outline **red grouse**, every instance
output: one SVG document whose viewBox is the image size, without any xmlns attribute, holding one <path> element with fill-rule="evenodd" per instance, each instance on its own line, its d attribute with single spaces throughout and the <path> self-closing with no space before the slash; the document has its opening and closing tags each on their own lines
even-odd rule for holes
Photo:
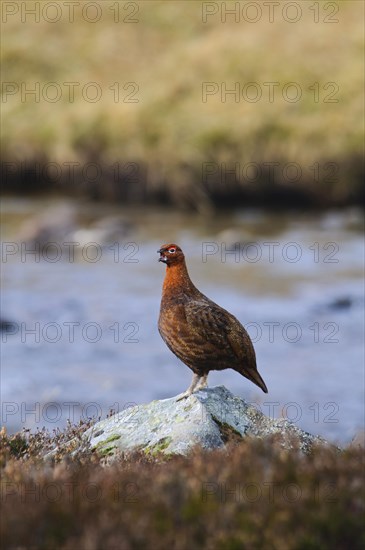
<svg viewBox="0 0 365 550">
<path fill-rule="evenodd" d="M 159 261 L 166 264 L 166 273 L 164 281 L 158 328 L 163 339 L 172 352 L 194 372 L 191 386 L 177 398 L 182 399 L 203 388 L 207 387 L 207 378 L 210 371 L 232 368 L 251 381 L 267 393 L 267 388 L 257 369 L 255 353 L 250 337 L 242 325 L 233 315 L 213 302 L 198 290 L 191 281 L 187 269 L 184 255 L 180 247 L 175 244 L 165 244 L 157 251 L 160 255 Z"/>
</svg>

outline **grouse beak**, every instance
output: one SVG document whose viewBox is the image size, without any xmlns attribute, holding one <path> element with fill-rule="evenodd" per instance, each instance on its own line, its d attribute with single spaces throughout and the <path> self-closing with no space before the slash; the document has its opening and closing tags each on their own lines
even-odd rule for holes
<svg viewBox="0 0 365 550">
<path fill-rule="evenodd" d="M 160 262 L 167 263 L 167 259 L 165 255 L 164 254 L 164 250 L 162 249 L 161 249 L 156 252 L 160 254 L 160 258 L 157 260 Z"/>
</svg>

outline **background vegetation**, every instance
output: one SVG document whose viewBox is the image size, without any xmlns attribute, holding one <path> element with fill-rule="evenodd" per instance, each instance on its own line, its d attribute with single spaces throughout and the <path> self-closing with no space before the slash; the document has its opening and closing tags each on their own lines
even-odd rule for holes
<svg viewBox="0 0 365 550">
<path fill-rule="evenodd" d="M 363 2 L 337 0 L 338 13 L 319 1 L 318 24 L 308 1 L 300 3 L 302 15 L 298 23 L 289 23 L 282 15 L 282 1 L 271 24 L 267 7 L 257 23 L 246 22 L 241 14 L 237 23 L 232 15 L 222 24 L 221 12 L 202 23 L 202 2 L 174 1 L 169 2 L 149 1 L 133 3 L 139 12 L 119 2 L 119 16 L 115 13 L 117 3 L 101 2 L 103 16 L 95 24 L 84 19 L 76 8 L 74 22 L 70 23 L 67 9 L 63 9 L 60 21 L 51 24 L 42 17 L 38 24 L 31 15 L 22 23 L 20 15 L 8 17 L 3 27 L 2 63 L 4 80 L 15 85 L 15 92 L 3 94 L 2 161 L 15 162 L 15 168 L 7 169 L 4 185 L 6 191 L 63 190 L 99 198 L 140 201 L 165 200 L 202 209 L 212 204 L 237 204 L 237 199 L 257 203 L 332 204 L 356 203 L 363 198 L 362 165 L 364 97 L 363 54 Z M 254 82 L 262 92 L 262 98 L 255 102 L 245 99 L 241 92 L 248 82 Z M 285 84 L 295 82 L 302 91 L 301 99 L 294 103 L 285 99 Z M 58 162 L 62 171 L 50 168 L 36 177 L 31 164 L 35 163 Z M 231 90 L 237 81 L 241 94 L 238 103 L 231 94 L 222 102 L 221 92 L 222 82 Z M 216 82 L 219 91 L 202 102 L 202 82 Z M 97 163 L 103 173 L 96 179 L 81 169 L 89 162 Z M 21 86 L 33 89 L 39 83 L 39 103 L 30 95 L 22 95 Z M 84 87 L 95 81 L 101 89 L 100 101 L 90 102 L 96 89 Z M 301 166 L 302 176 L 295 182 L 296 169 L 285 170 L 285 164 L 294 162 Z M 273 103 L 269 99 L 269 88 L 264 82 L 277 82 Z M 214 168 L 223 164 L 237 172 L 227 176 Z M 76 162 L 75 179 L 70 180 L 66 163 Z M 57 90 L 47 85 L 56 82 L 62 95 L 56 102 L 45 99 L 55 97 Z M 212 162 L 210 177 L 202 177 L 202 165 Z M 66 83 L 77 83 L 72 101 Z M 273 178 L 266 163 L 279 163 Z M 254 88 L 243 91 L 244 96 L 255 97 Z"/>
</svg>

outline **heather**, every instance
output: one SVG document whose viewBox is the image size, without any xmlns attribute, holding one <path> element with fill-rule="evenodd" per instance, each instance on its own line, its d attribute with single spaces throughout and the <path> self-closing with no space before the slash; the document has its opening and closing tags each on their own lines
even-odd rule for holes
<svg viewBox="0 0 365 550">
<path fill-rule="evenodd" d="M 87 423 L 69 427 L 65 432 L 22 432 L 9 436 L 3 430 L 1 436 L 2 504 L 2 542 L 4 548 L 73 549 L 195 548 L 224 549 L 252 548 L 289 549 L 320 549 L 363 548 L 365 541 L 363 521 L 364 504 L 363 465 L 363 449 L 355 444 L 342 450 L 330 445 L 316 445 L 309 454 L 302 454 L 294 444 L 291 451 L 284 450 L 278 437 L 261 440 L 247 438 L 244 442 L 230 441 L 224 450 L 208 452 L 197 448 L 187 457 L 153 456 L 140 452 L 122 456 L 112 464 L 108 464 L 107 459 L 85 448 L 72 456 L 72 445 L 50 459 L 42 458 L 47 451 L 71 439 L 78 440 L 87 427 Z"/>
</svg>

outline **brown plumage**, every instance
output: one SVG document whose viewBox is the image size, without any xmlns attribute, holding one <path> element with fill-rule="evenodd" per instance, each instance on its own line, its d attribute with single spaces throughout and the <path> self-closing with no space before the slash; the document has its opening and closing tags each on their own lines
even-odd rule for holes
<svg viewBox="0 0 365 550">
<path fill-rule="evenodd" d="M 183 252 L 180 247 L 175 244 L 165 244 L 157 251 L 160 255 L 159 261 L 166 263 L 166 273 L 163 285 L 162 298 L 158 325 L 160 334 L 170 350 L 195 373 L 190 387 L 178 397 L 181 399 L 207 386 L 207 376 L 211 370 L 220 370 L 232 368 L 251 381 L 267 393 L 267 387 L 257 370 L 255 352 L 250 337 L 239 321 L 230 313 L 216 304 L 199 291 L 192 282 L 188 273 Z"/>
</svg>

